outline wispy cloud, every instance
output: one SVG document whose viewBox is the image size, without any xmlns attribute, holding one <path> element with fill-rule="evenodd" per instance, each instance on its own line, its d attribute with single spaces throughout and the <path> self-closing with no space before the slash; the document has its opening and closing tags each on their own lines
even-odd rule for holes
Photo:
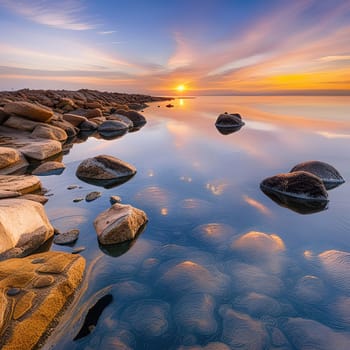
<svg viewBox="0 0 350 350">
<path fill-rule="evenodd" d="M 112 34 L 116 32 L 115 30 L 112 30 L 108 31 L 99 31 L 98 34 L 103 35 L 108 35 Z"/>
<path fill-rule="evenodd" d="M 80 0 L 68 0 L 58 1 L 42 0 L 24 1 L 0 0 L 0 5 L 17 14 L 37 23 L 53 27 L 70 30 L 85 30 L 94 29 L 96 26 L 87 20 L 82 20 L 84 11 L 84 7 Z"/>
</svg>

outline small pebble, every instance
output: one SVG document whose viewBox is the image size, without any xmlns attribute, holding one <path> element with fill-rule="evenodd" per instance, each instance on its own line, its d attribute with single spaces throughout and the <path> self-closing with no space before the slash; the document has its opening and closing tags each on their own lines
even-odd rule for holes
<svg viewBox="0 0 350 350">
<path fill-rule="evenodd" d="M 83 247 L 78 247 L 74 249 L 73 249 L 71 253 L 73 254 L 77 254 L 85 250 L 87 248 Z"/>
<path fill-rule="evenodd" d="M 19 288 L 11 288 L 7 290 L 6 294 L 9 296 L 14 296 L 20 293 L 21 291 L 21 289 Z"/>
<path fill-rule="evenodd" d="M 110 202 L 112 205 L 116 203 L 121 203 L 122 200 L 120 196 L 114 195 L 116 196 L 111 196 L 110 198 Z"/>
<path fill-rule="evenodd" d="M 66 188 L 69 190 L 72 190 L 77 188 L 80 186 L 76 185 L 70 185 Z"/>
<path fill-rule="evenodd" d="M 73 203 L 74 201 L 75 203 L 83 201 L 85 199 L 83 197 L 80 197 L 73 199 Z"/>
<path fill-rule="evenodd" d="M 80 231 L 77 229 L 73 229 L 67 232 L 63 233 L 62 233 L 58 235 L 54 238 L 53 242 L 58 245 L 64 245 L 74 243 L 78 238 Z"/>
<path fill-rule="evenodd" d="M 86 195 L 85 200 L 88 202 L 90 202 L 100 197 L 101 196 L 101 192 L 95 191 L 93 191 Z"/>
</svg>

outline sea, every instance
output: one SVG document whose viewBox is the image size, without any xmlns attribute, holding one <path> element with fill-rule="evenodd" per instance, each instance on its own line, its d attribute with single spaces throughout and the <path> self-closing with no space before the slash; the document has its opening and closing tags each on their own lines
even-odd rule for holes
<svg viewBox="0 0 350 350">
<path fill-rule="evenodd" d="M 201 96 L 192 98 L 180 97 L 170 102 L 174 107 L 166 107 L 169 101 L 150 103 L 143 113 L 148 123 L 139 130 L 112 140 L 104 140 L 96 134 L 82 137 L 66 146 L 63 161 L 67 167 L 62 174 L 40 177 L 50 199 L 45 206 L 50 222 L 62 232 L 76 228 L 80 230 L 79 240 L 72 246 L 51 245 L 50 250 L 71 252 L 77 248 L 84 248 L 80 253 L 86 260 L 86 271 L 82 286 L 47 343 L 48 349 L 111 349 L 160 350 L 293 349 L 350 350 L 350 101 L 349 97 L 278 96 Z M 328 204 L 319 208 L 281 201 L 268 197 L 260 188 L 261 181 L 276 174 L 287 173 L 297 164 L 312 160 L 326 162 L 339 171 L 346 183 L 328 191 Z M 149 222 L 134 241 L 112 246 L 100 246 L 93 224 L 95 218 L 110 207 L 110 196 L 120 196 L 123 204 L 129 204 L 146 212 Z M 98 155 L 114 156 L 135 166 L 138 173 L 127 182 L 112 188 L 99 187 L 79 180 L 75 175 L 77 167 L 83 160 Z M 228 134 L 222 133 L 215 127 L 216 118 L 223 112 L 240 114 L 245 124 L 241 129 Z M 91 202 L 73 202 L 92 191 L 100 191 L 102 196 Z M 68 190 L 69 185 L 77 185 L 76 189 Z"/>
</svg>

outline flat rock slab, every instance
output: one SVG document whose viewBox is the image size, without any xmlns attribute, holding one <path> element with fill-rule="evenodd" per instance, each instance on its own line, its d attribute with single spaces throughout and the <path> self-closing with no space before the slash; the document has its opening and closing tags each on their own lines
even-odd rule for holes
<svg viewBox="0 0 350 350">
<path fill-rule="evenodd" d="M 15 199 L 4 199 L 0 201 L 0 220 L 1 224 L 0 229 L 0 260 L 12 257 L 19 257 L 30 253 L 38 248 L 52 236 L 53 236 L 54 230 L 48 219 L 43 206 L 39 203 L 30 200 L 13 198 Z"/>
<path fill-rule="evenodd" d="M 13 198 L 19 197 L 21 195 L 20 193 L 16 191 L 4 190 L 0 190 L 0 199 Z"/>
<path fill-rule="evenodd" d="M 31 175 L 16 175 L 18 176 L 10 175 L 0 175 L 0 191 L 9 191 L 18 192 L 23 195 L 24 194 L 30 193 L 41 189 L 41 184 L 40 180 L 37 176 Z"/>
<path fill-rule="evenodd" d="M 65 165 L 61 162 L 52 161 L 48 161 L 40 165 L 32 171 L 32 174 L 35 175 L 42 175 L 40 176 L 49 175 L 59 175 L 64 171 L 65 167 Z"/>
<path fill-rule="evenodd" d="M 106 155 L 101 155 L 96 157 L 87 159 L 82 162 L 77 168 L 76 175 L 83 181 L 97 185 L 101 185 L 106 187 L 116 185 L 124 182 L 136 173 L 136 168 L 126 162 L 114 157 Z"/>
<path fill-rule="evenodd" d="M 50 139 L 52 140 L 63 141 L 67 140 L 68 137 L 66 132 L 62 129 L 56 126 L 50 125 L 37 125 L 31 134 L 31 137 L 36 138 Z"/>
<path fill-rule="evenodd" d="M 34 121 L 45 122 L 51 119 L 53 115 L 53 111 L 46 107 L 23 101 L 19 102 L 13 102 L 5 104 L 4 109 L 5 113 L 10 114 L 15 114 L 20 116 L 25 117 Z"/>
<path fill-rule="evenodd" d="M 33 349 L 41 346 L 48 333 L 52 331 L 53 321 L 57 321 L 57 319 L 67 307 L 72 297 L 82 281 L 85 265 L 85 259 L 78 255 L 60 252 L 46 252 L 19 259 L 10 259 L 0 263 L 0 348 L 4 350 L 25 349 Z"/>
<path fill-rule="evenodd" d="M 97 233 L 99 242 L 108 245 L 120 243 L 134 239 L 142 227 L 148 220 L 145 212 L 129 205 L 125 205 L 116 203 L 110 208 L 98 215 L 98 216 L 94 221 L 94 226 Z"/>
<path fill-rule="evenodd" d="M 60 142 L 55 140 L 47 140 L 41 141 L 33 140 L 33 142 L 24 146 L 20 148 L 20 151 L 27 157 L 37 160 L 43 160 L 51 157 L 58 154 L 62 151 L 62 146 Z"/>
<path fill-rule="evenodd" d="M 74 243 L 78 238 L 79 236 L 80 231 L 77 229 L 72 229 L 72 230 L 62 233 L 58 234 L 54 239 L 54 243 L 58 245 L 66 245 Z"/>
<path fill-rule="evenodd" d="M 34 194 L 26 194 L 21 196 L 21 199 L 25 199 L 33 201 L 39 203 L 43 205 L 47 203 L 48 199 L 48 198 L 42 195 Z"/>
<path fill-rule="evenodd" d="M 336 187 L 345 182 L 344 178 L 340 174 L 334 167 L 327 163 L 319 161 L 309 161 L 298 164 L 292 168 L 290 172 L 305 171 L 315 175 L 319 177 L 323 182 L 326 188 L 327 189 L 331 189 Z"/>
</svg>

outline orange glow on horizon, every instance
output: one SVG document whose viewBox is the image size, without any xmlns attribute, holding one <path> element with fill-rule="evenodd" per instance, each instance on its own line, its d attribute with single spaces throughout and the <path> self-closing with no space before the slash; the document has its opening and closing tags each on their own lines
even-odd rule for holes
<svg viewBox="0 0 350 350">
<path fill-rule="evenodd" d="M 185 91 L 186 88 L 185 85 L 181 84 L 182 85 L 178 85 L 176 88 L 176 89 L 178 92 L 182 92 Z"/>
</svg>

